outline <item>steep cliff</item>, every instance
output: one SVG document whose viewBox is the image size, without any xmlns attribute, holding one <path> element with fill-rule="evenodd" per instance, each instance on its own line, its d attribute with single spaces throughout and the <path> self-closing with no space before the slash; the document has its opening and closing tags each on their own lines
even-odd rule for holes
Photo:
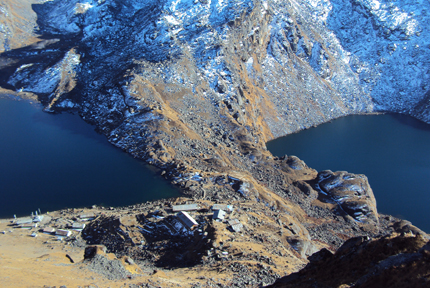
<svg viewBox="0 0 430 288">
<path fill-rule="evenodd" d="M 217 201 L 233 198 L 266 203 L 270 209 L 291 215 L 300 224 L 302 233 L 290 241 L 292 246 L 312 242 L 334 250 L 350 237 L 361 235 L 379 236 L 390 232 L 395 219 L 378 215 L 373 194 L 365 176 L 327 171 L 317 173 L 296 157 L 274 158 L 265 147 L 266 141 L 346 115 L 382 111 L 410 114 L 430 124 L 429 95 L 429 1 L 411 1 L 323 0 L 319 1 L 201 0 L 121 1 L 117 0 L 21 1 L 16 0 L 0 4 L 1 21 L 0 32 L 0 85 L 4 92 L 20 95 L 35 94 L 49 112 L 71 111 L 78 113 L 107 137 L 108 141 L 134 156 L 162 168 L 166 178 L 184 188 L 184 193 L 195 198 Z M 418 228 L 405 230 L 424 235 Z"/>
</svg>

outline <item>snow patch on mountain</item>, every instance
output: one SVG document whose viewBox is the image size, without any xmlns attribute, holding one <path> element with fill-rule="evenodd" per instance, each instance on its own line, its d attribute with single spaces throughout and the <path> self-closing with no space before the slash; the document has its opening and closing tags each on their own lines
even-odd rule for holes
<svg viewBox="0 0 430 288">
<path fill-rule="evenodd" d="M 430 77 L 428 71 L 430 46 L 428 45 L 430 16 L 430 3 L 426 1 L 346 1 L 332 0 L 333 9 L 328 20 L 328 27 L 334 31 L 345 50 L 351 53 L 350 67 L 359 75 L 361 84 L 372 97 L 376 105 L 377 110 L 401 112 L 407 113 L 418 104 L 428 90 Z"/>
</svg>

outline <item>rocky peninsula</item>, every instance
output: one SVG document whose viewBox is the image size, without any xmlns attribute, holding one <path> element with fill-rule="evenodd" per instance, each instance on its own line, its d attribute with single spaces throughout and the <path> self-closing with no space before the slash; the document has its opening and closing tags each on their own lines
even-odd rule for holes
<svg viewBox="0 0 430 288">
<path fill-rule="evenodd" d="M 18 223 L 13 220 L 2 221 L 2 247 L 31 242 L 38 249 L 21 257 L 28 257 L 27 269 L 34 269 L 45 256 L 51 260 L 42 264 L 46 276 L 35 278 L 3 275 L 12 286 L 57 285 L 80 286 L 181 287 L 257 287 L 272 284 L 279 278 L 298 272 L 273 284 L 307 287 L 340 287 L 364 286 L 377 276 L 398 275 L 392 286 L 404 287 L 398 270 L 411 267 L 405 279 L 416 279 L 413 287 L 425 287 L 428 280 L 428 235 L 407 221 L 378 213 L 375 198 L 366 176 L 340 171 L 316 171 L 294 156 L 274 157 L 266 148 L 267 141 L 346 115 L 380 112 L 405 113 L 430 124 L 429 72 L 429 1 L 318 0 L 288 1 L 232 0 L 126 1 L 107 0 L 77 1 L 12 0 L 0 5 L 0 92 L 38 99 L 49 113 L 71 112 L 79 114 L 111 143 L 138 158 L 158 167 L 165 178 L 183 189 L 184 198 L 163 200 L 122 208 L 71 209 L 49 213 L 38 228 L 69 229 L 76 223 L 86 226 L 54 243 L 48 234 L 22 240 L 16 234 Z M 17 267 L 18 260 L 5 251 L 10 267 Z M 197 205 L 189 212 L 174 209 L 177 205 Z M 197 223 L 190 226 L 178 215 L 187 215 Z M 342 254 L 357 259 L 353 264 L 345 264 Z M 393 247 L 385 253 L 370 253 L 384 246 Z M 314 276 L 307 282 L 295 276 L 308 274 Z M 51 279 L 47 271 L 62 264 Z M 334 273 L 335 265 L 345 267 L 344 273 Z M 355 278 L 344 276 L 353 270 L 360 271 Z M 213 214 L 220 210 L 226 213 L 222 218 Z M 222 210 L 213 208 L 215 204 L 225 205 Z M 36 255 L 51 248 L 55 252 Z M 68 276 L 61 283 L 60 274 Z M 90 213 L 92 220 L 81 216 Z"/>
</svg>

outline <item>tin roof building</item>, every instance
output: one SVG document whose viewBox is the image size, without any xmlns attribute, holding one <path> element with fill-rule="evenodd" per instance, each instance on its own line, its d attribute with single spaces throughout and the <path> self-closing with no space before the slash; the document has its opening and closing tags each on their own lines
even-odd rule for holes
<svg viewBox="0 0 430 288">
<path fill-rule="evenodd" d="M 213 215 L 213 219 L 215 220 L 219 219 L 220 220 L 224 220 L 226 212 L 225 211 L 220 209 L 221 210 L 215 210 Z"/>
<path fill-rule="evenodd" d="M 43 233 L 51 234 L 55 233 L 56 229 L 52 227 L 47 227 L 43 229 Z"/>
<path fill-rule="evenodd" d="M 74 222 L 72 225 L 72 229 L 77 230 L 83 230 L 86 226 L 86 224 L 77 222 Z"/>
<path fill-rule="evenodd" d="M 233 207 L 232 205 L 222 204 L 214 204 L 211 209 L 214 211 L 218 210 L 222 210 L 230 212 L 233 211 Z"/>
<path fill-rule="evenodd" d="M 172 208 L 173 212 L 186 211 L 194 211 L 199 209 L 199 208 L 198 204 L 186 204 L 184 205 L 174 205 Z"/>
<path fill-rule="evenodd" d="M 68 230 L 59 229 L 57 230 L 56 230 L 55 234 L 58 236 L 62 236 L 67 237 L 71 236 L 72 232 Z"/>
<path fill-rule="evenodd" d="M 177 216 L 180 221 L 187 229 L 192 230 L 197 226 L 198 226 L 198 224 L 187 212 L 181 211 L 177 214 Z"/>
<path fill-rule="evenodd" d="M 243 223 L 242 225 L 238 219 L 231 219 L 233 220 L 229 220 L 228 222 L 231 227 L 231 229 L 235 232 L 240 232 L 243 227 Z"/>
</svg>

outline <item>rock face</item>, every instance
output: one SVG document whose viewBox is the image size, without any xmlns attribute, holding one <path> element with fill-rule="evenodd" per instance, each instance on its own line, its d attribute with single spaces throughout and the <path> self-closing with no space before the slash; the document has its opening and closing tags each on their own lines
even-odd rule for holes
<svg viewBox="0 0 430 288">
<path fill-rule="evenodd" d="M 85 267 L 93 272 L 98 273 L 110 280 L 117 280 L 124 279 L 131 276 L 130 269 L 127 264 L 133 265 L 133 269 L 134 268 L 140 269 L 136 266 L 131 258 L 123 259 L 117 259 L 114 257 L 110 257 L 114 259 L 110 259 L 106 253 L 106 247 L 102 245 L 90 245 L 85 248 L 84 260 L 83 261 L 86 265 Z"/>
<path fill-rule="evenodd" d="M 333 173 L 331 170 L 326 170 L 318 173 L 316 187 L 321 194 L 323 199 L 331 200 L 338 204 L 343 211 L 358 221 L 367 221 L 374 227 L 378 225 L 378 215 L 376 207 L 376 199 L 365 175 L 360 175 L 349 173 L 342 171 Z"/>
<path fill-rule="evenodd" d="M 90 245 L 85 248 L 84 259 L 91 259 L 98 255 L 106 256 L 106 252 L 107 250 L 105 246 L 101 245 Z"/>
<path fill-rule="evenodd" d="M 412 114 L 427 122 L 429 79 L 427 71 L 429 48 L 427 43 L 430 36 L 427 27 L 430 19 L 427 13 L 430 4 L 426 1 L 291 1 L 273 2 L 244 0 L 216 1 L 163 1 L 90 1 L 83 4 L 78 1 L 62 1 L 56 0 L 32 5 L 37 15 L 38 32 L 45 40 L 18 51 L 10 46 L 18 28 L 28 31 L 27 26 L 14 21 L 13 14 L 19 12 L 14 1 L 3 5 L 2 66 L 8 73 L 3 78 L 3 87 L 42 94 L 47 107 L 52 110 L 77 109 L 90 121 L 96 122 L 115 143 L 116 129 L 125 130 L 127 122 L 143 124 L 151 120 L 160 121 L 170 118 L 165 111 L 172 109 L 183 118 L 199 123 L 205 121 L 195 110 L 191 117 L 177 107 L 166 107 L 173 96 L 188 113 L 204 104 L 212 108 L 207 113 L 227 109 L 229 118 L 237 124 L 250 127 L 257 141 L 263 141 L 290 133 L 344 115 L 374 111 L 391 111 Z M 162 117 L 157 113 L 159 108 L 163 109 Z M 116 145 L 127 146 L 122 142 Z"/>
<path fill-rule="evenodd" d="M 149 260 L 161 267 L 172 267 L 191 266 L 201 262 L 203 254 L 208 248 L 213 232 L 207 225 L 200 228 L 205 229 L 206 234 L 204 238 L 202 232 L 194 231 L 189 231 L 181 225 L 175 216 L 171 215 L 164 217 L 148 213 L 146 218 L 143 214 L 118 216 L 114 217 L 100 216 L 88 225 L 82 232 L 82 237 L 90 244 L 101 244 L 105 245 L 109 252 L 113 252 L 118 256 L 130 256 L 139 260 Z M 163 219 L 150 219 L 155 216 Z M 147 219 L 157 220 L 159 221 L 151 221 Z M 179 225 L 180 228 L 174 228 Z"/>
</svg>

